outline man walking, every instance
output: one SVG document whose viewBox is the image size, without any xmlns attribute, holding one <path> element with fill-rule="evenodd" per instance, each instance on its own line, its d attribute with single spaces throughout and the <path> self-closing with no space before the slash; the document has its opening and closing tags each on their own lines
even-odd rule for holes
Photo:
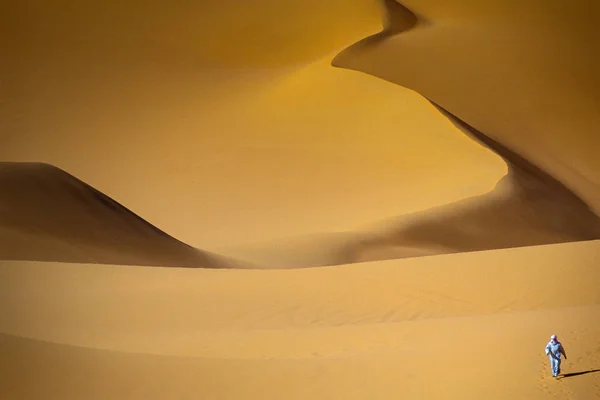
<svg viewBox="0 0 600 400">
<path fill-rule="evenodd" d="M 564 355 L 564 358 L 567 359 L 566 353 L 563 346 L 558 340 L 556 335 L 551 335 L 550 340 L 545 349 L 545 353 L 549 356 L 552 372 L 554 377 L 557 377 L 560 373 L 561 355 Z"/>
</svg>

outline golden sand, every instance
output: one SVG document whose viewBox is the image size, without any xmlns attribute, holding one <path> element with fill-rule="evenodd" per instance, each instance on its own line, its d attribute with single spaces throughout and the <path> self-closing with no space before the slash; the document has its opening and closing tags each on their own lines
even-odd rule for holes
<svg viewBox="0 0 600 400">
<path fill-rule="evenodd" d="M 437 0 L 369 0 L 216 2 L 45 2 L 9 0 L 0 14 L 4 55 L 0 68 L 0 391 L 1 399 L 507 399 L 592 399 L 600 396 L 600 229 L 599 150 L 597 14 L 589 2 Z M 544 347 L 553 332 L 564 343 L 568 357 L 559 380 L 552 378 Z"/>
</svg>

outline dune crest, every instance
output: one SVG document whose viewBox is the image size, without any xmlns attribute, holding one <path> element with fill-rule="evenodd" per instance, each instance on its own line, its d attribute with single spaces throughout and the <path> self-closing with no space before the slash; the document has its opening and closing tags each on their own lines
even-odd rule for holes
<svg viewBox="0 0 600 400">
<path fill-rule="evenodd" d="M 434 77 L 433 71 L 446 67 L 442 64 L 430 70 L 430 64 L 418 75 L 412 69 L 432 60 L 437 49 L 418 49 L 421 40 L 431 40 L 433 34 L 441 34 L 444 29 L 436 26 L 430 29 L 430 20 L 416 14 L 394 0 L 384 1 L 386 22 L 382 31 L 360 41 L 338 54 L 332 62 L 333 66 L 363 72 L 418 91 L 424 96 L 461 131 L 503 158 L 508 166 L 508 173 L 491 193 L 402 217 L 382 232 L 376 232 L 347 247 L 341 258 L 344 262 L 366 261 L 417 256 L 591 240 L 600 238 L 600 219 L 593 209 L 594 204 L 586 203 L 572 188 L 582 189 L 577 179 L 567 179 L 574 168 L 569 166 L 558 172 L 556 168 L 549 172 L 535 163 L 542 164 L 553 156 L 544 153 L 548 146 L 535 147 L 524 139 L 520 140 L 502 132 L 495 132 L 495 137 L 486 134 L 443 106 L 436 98 L 449 99 L 449 104 L 460 103 L 452 99 L 464 98 L 465 94 L 440 79 L 453 82 L 455 77 L 438 71 L 442 78 Z M 435 87 L 423 83 L 424 76 L 439 84 Z M 469 116 L 468 104 L 461 100 L 462 109 Z M 535 162 L 519 154 L 533 155 Z M 586 201 L 594 197 L 587 192 Z M 392 67 L 403 64 L 399 71 Z M 469 102 L 476 109 L 475 101 Z M 402 41 L 392 41 L 402 37 Z"/>
<path fill-rule="evenodd" d="M 224 258 L 195 249 L 175 239 L 135 214 L 120 204 L 66 172 L 49 164 L 36 163 L 0 162 L 0 259 L 11 260 L 47 261 L 156 266 L 222 268 L 235 265 Z"/>
</svg>

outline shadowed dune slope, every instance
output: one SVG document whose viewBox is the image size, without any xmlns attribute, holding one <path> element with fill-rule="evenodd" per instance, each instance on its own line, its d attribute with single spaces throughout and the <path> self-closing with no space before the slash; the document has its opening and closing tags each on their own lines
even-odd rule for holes
<svg viewBox="0 0 600 400">
<path fill-rule="evenodd" d="M 39 163 L 17 163 L 1 162 L 0 167 L 0 259 L 13 260 L 80 262 L 112 264 L 209 268 L 232 267 L 233 263 L 221 257 L 200 251 L 175 239 L 144 220 L 110 198 L 62 170 L 51 165 Z"/>
<path fill-rule="evenodd" d="M 401 217 L 388 223 L 385 229 L 363 237 L 340 252 L 338 259 L 343 263 L 424 256 L 428 255 L 529 246 L 600 239 L 600 218 L 578 197 L 560 182 L 496 141 L 486 136 L 468 124 L 434 104 L 444 114 L 463 132 L 499 155 L 507 162 L 508 172 L 489 193 Z"/>
</svg>

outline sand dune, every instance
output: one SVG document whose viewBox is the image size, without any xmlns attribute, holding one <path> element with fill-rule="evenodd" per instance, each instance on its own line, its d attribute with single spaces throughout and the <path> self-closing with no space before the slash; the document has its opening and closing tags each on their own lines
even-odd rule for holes
<svg viewBox="0 0 600 400">
<path fill-rule="evenodd" d="M 233 266 L 232 262 L 222 257 L 197 250 L 171 237 L 108 197 L 68 173 L 50 165 L 38 163 L 15 163 L 1 162 L 0 167 L 0 259 L 9 260 L 57 261 L 70 262 L 86 262 L 112 264 L 215 268 Z"/>
<path fill-rule="evenodd" d="M 357 70 L 413 89 L 554 177 L 584 200 L 593 210 L 598 211 L 600 166 L 595 153 L 600 144 L 600 138 L 597 133 L 600 121 L 595 110 L 593 93 L 600 85 L 596 73 L 598 60 L 589 54 L 597 54 L 598 40 L 588 40 L 599 35 L 592 27 L 595 6 L 586 1 L 575 1 L 565 8 L 563 2 L 530 0 L 477 3 L 473 1 L 402 1 L 403 7 L 387 1 L 388 26 L 381 33 L 361 41 L 342 52 L 332 61 L 335 66 Z M 395 11 L 399 7 L 414 10 L 424 23 L 411 26 Z M 557 29 L 557 24 L 570 27 L 567 33 Z"/>
<path fill-rule="evenodd" d="M 291 238 L 261 245 L 250 245 L 222 250 L 269 268 L 326 266 L 368 261 L 407 258 L 453 253 L 591 240 L 600 239 L 600 218 L 578 197 L 560 182 L 499 143 L 483 134 L 443 109 L 437 106 L 459 129 L 497 154 L 501 155 L 508 165 L 508 174 L 502 178 L 491 192 L 387 220 L 367 229 L 317 235 L 297 239 Z"/>
<path fill-rule="evenodd" d="M 9 46 L 3 68 L 6 100 L 1 107 L 0 160 L 45 162 L 59 167 L 119 202 L 151 223 L 191 246 L 212 251 L 260 242 L 276 242 L 299 236 L 354 230 L 375 221 L 444 204 L 489 191 L 507 169 L 500 159 L 463 136 L 419 94 L 367 75 L 330 67 L 330 60 L 337 51 L 381 27 L 377 0 L 306 1 L 295 3 L 266 0 L 226 8 L 222 2 L 155 2 L 151 7 L 142 2 L 67 2 L 61 7 L 29 0 L 8 2 L 1 17 Z"/>
<path fill-rule="evenodd" d="M 393 227 L 374 234 L 372 238 L 363 237 L 358 244 L 347 246 L 348 258 L 342 259 L 346 262 L 409 257 L 467 251 L 473 251 L 600 239 L 600 218 L 578 197 L 562 184 L 523 158 L 467 124 L 438 106 L 441 112 L 448 116 L 464 132 L 504 158 L 508 166 L 508 174 L 500 180 L 494 190 L 486 194 L 399 218 L 397 222 L 387 224 Z"/>
<path fill-rule="evenodd" d="M 503 92 L 494 91 L 493 96 L 478 89 L 478 80 L 465 85 L 463 74 L 443 70 L 461 58 L 464 51 L 478 45 L 471 36 L 467 43 L 459 40 L 471 24 L 467 21 L 459 26 L 444 18 L 435 19 L 435 3 L 419 5 L 419 16 L 395 1 L 385 2 L 386 17 L 383 31 L 365 39 L 341 53 L 334 59 L 333 65 L 363 71 L 419 91 L 435 101 L 434 105 L 464 132 L 502 157 L 508 163 L 509 171 L 492 192 L 486 195 L 437 208 L 402 219 L 392 230 L 364 241 L 354 252 L 357 259 L 366 260 L 414 256 L 424 251 L 428 254 L 489 249 L 594 239 L 600 238 L 600 220 L 593 210 L 598 210 L 594 199 L 600 192 L 600 186 L 593 184 L 593 178 L 584 189 L 577 177 L 581 175 L 580 157 L 558 149 L 553 155 L 548 146 L 571 134 L 572 126 L 556 124 L 553 135 L 529 130 L 525 136 L 516 133 L 523 128 L 504 121 L 500 131 L 497 124 L 503 118 L 500 113 L 494 115 L 484 114 L 486 119 L 473 113 L 486 103 L 519 113 L 511 98 L 530 98 L 537 102 L 544 94 L 516 88 L 517 93 L 509 87 Z M 455 33 L 455 42 L 464 46 L 460 49 L 450 43 L 444 66 L 440 71 L 438 60 L 440 49 L 424 46 L 439 38 L 442 43 L 448 40 Z M 574 140 L 580 146 L 598 146 L 598 136 L 583 134 Z M 575 85 L 569 93 L 561 92 L 571 100 L 575 95 L 579 105 L 584 108 L 586 100 Z M 508 48 L 502 43 L 491 42 L 499 53 L 517 53 L 524 50 L 517 46 Z M 482 7 L 472 19 L 474 26 L 494 11 Z M 501 35 L 493 26 L 479 32 L 486 41 Z M 531 114 L 530 119 L 549 120 L 545 109 Z M 515 68 L 511 74 L 536 74 L 535 69 Z M 580 108 L 577 113 L 590 122 L 586 130 L 594 129 L 593 115 L 583 115 Z M 597 159 L 587 158 L 583 167 L 587 170 L 597 164 Z M 469 62 L 469 66 L 484 64 L 490 61 L 477 59 Z M 465 118 L 488 130 L 480 131 L 461 118 Z M 416 74 L 409 69 L 429 63 Z M 435 77 L 437 85 L 432 86 L 423 80 Z M 504 84 L 485 78 L 485 84 Z M 544 25 L 536 37 L 544 36 Z M 448 106 L 459 113 L 455 115 L 448 111 Z M 550 118 L 558 123 L 556 114 Z M 464 3 L 453 8 L 467 7 Z M 532 142 L 534 136 L 540 143 Z M 548 164 L 549 156 L 554 161 Z M 419 46 L 416 54 L 414 45 Z M 551 175 L 561 178 L 560 182 Z"/>
</svg>

